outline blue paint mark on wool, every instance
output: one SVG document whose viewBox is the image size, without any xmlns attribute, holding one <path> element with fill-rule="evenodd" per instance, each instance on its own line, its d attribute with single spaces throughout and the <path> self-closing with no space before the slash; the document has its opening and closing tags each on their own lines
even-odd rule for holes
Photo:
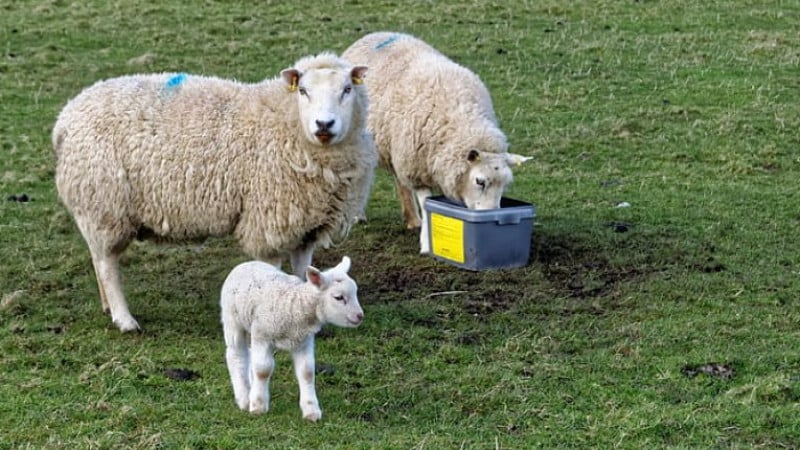
<svg viewBox="0 0 800 450">
<path fill-rule="evenodd" d="M 170 78 L 166 83 L 166 90 L 172 90 L 180 86 L 184 82 L 185 82 L 188 76 L 184 73 L 179 73 Z"/>
<path fill-rule="evenodd" d="M 399 36 L 395 35 L 377 44 L 374 48 L 374 50 L 379 50 L 383 48 L 388 46 L 397 40 Z"/>
</svg>

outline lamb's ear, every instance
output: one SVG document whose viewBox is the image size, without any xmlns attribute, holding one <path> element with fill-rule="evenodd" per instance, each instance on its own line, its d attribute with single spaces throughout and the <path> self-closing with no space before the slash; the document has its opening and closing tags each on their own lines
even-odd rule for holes
<svg viewBox="0 0 800 450">
<path fill-rule="evenodd" d="M 534 158 L 532 157 L 526 156 L 510 153 L 506 153 L 506 160 L 509 165 L 515 165 L 519 166 L 523 163 Z"/>
<path fill-rule="evenodd" d="M 478 150 L 473 149 L 471 150 L 470 150 L 467 156 L 467 160 L 472 163 L 479 162 L 480 160 L 480 154 Z"/>
<path fill-rule="evenodd" d="M 289 87 L 289 91 L 292 92 L 296 91 L 299 81 L 301 74 L 298 70 L 293 68 L 281 70 L 280 74 L 283 79 Z"/>
<path fill-rule="evenodd" d="M 364 76 L 368 69 L 366 66 L 354 66 L 351 71 L 351 79 L 354 84 L 358 85 L 363 84 L 364 80 Z"/>
<path fill-rule="evenodd" d="M 312 266 L 308 266 L 306 270 L 306 278 L 311 284 L 315 286 L 322 291 L 324 289 L 325 281 L 324 275 L 316 268 Z"/>
<path fill-rule="evenodd" d="M 346 273 L 349 271 L 351 265 L 351 261 L 349 257 L 347 256 L 343 256 L 342 261 L 334 268 L 342 271 Z"/>
</svg>

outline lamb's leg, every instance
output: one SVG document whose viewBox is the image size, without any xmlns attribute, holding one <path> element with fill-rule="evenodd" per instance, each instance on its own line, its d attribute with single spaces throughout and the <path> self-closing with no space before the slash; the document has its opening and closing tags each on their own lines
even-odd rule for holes
<svg viewBox="0 0 800 450">
<path fill-rule="evenodd" d="M 299 402 L 302 413 L 304 419 L 315 422 L 322 418 L 322 414 L 316 394 L 315 389 L 315 369 L 314 346 L 314 337 L 310 336 L 299 348 L 295 349 L 292 353 L 293 364 L 296 377 L 298 382 L 300 394 Z"/>
<path fill-rule="evenodd" d="M 234 393 L 236 403 L 239 408 L 243 410 L 249 410 L 249 396 L 250 386 L 248 369 L 249 367 L 248 336 L 246 331 L 240 328 L 227 317 L 223 316 L 223 329 L 226 346 L 226 361 Z"/>
<path fill-rule="evenodd" d="M 400 202 L 401 210 L 407 229 L 413 230 L 419 228 L 421 225 L 418 207 L 414 200 L 414 196 L 411 190 L 403 185 L 395 178 L 395 183 L 398 196 Z"/>
<path fill-rule="evenodd" d="M 262 413 L 269 410 L 270 395 L 269 392 L 269 382 L 275 366 L 274 355 L 274 348 L 270 343 L 258 341 L 251 336 L 250 355 L 251 388 L 249 394 L 249 409 L 251 413 Z"/>
<path fill-rule="evenodd" d="M 420 244 L 420 254 L 430 254 L 430 242 L 428 228 L 428 216 L 424 207 L 425 201 L 427 198 L 431 197 L 431 191 L 428 189 L 416 189 L 415 193 L 421 214 Z"/>
<path fill-rule="evenodd" d="M 296 249 L 291 252 L 290 259 L 293 273 L 305 281 L 305 274 L 306 270 L 311 263 L 314 249 L 313 243 L 310 245 Z"/>
</svg>

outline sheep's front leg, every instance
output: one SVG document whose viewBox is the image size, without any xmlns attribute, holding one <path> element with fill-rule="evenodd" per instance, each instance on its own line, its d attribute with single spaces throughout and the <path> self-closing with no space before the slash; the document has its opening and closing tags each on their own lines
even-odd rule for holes
<svg viewBox="0 0 800 450">
<path fill-rule="evenodd" d="M 421 213 L 420 247 L 420 254 L 430 254 L 430 241 L 428 228 L 428 214 L 424 207 L 425 201 L 427 198 L 431 197 L 431 191 L 428 189 L 416 189 L 415 193 L 417 200 L 419 209 Z"/>
<path fill-rule="evenodd" d="M 274 349 L 271 343 L 265 342 L 260 342 L 251 337 L 250 354 L 250 378 L 251 386 L 249 394 L 249 408 L 250 412 L 256 414 L 265 412 L 269 410 L 270 395 L 269 392 L 269 382 L 275 366 L 274 355 Z"/>
<path fill-rule="evenodd" d="M 310 244 L 306 247 L 303 247 L 296 249 L 291 252 L 290 259 L 293 273 L 305 281 L 305 276 L 306 270 L 311 263 L 314 248 L 314 244 Z"/>
<path fill-rule="evenodd" d="M 315 422 L 322 418 L 322 414 L 316 394 L 315 389 L 315 369 L 314 346 L 314 337 L 310 336 L 301 346 L 293 351 L 292 355 L 295 374 L 297 378 L 300 392 L 300 398 L 299 402 L 303 417 L 305 419 Z"/>
<path fill-rule="evenodd" d="M 409 188 L 403 185 L 395 178 L 395 183 L 398 196 L 400 202 L 401 210 L 407 229 L 412 230 L 419 228 L 421 224 L 419 213 L 419 209 L 415 202 L 413 193 Z"/>
</svg>

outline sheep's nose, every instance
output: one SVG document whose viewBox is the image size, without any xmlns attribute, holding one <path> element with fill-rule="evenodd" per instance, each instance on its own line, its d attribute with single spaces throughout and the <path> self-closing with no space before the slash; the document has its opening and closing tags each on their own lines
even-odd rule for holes
<svg viewBox="0 0 800 450">
<path fill-rule="evenodd" d="M 319 130 L 325 131 L 330 129 L 330 128 L 334 126 L 335 120 L 324 121 L 316 120 L 316 124 Z"/>
<path fill-rule="evenodd" d="M 363 313 L 358 313 L 357 312 L 356 317 L 359 322 L 362 321 L 364 316 Z"/>
</svg>

